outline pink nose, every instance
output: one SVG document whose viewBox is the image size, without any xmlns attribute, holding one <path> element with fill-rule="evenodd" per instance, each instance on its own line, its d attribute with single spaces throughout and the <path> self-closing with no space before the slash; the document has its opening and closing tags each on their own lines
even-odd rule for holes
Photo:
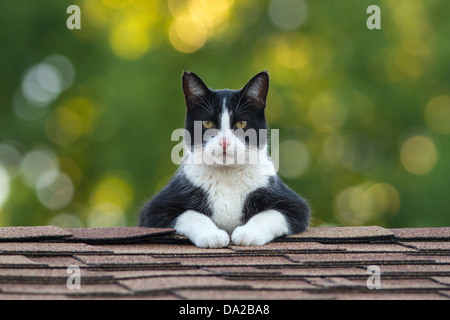
<svg viewBox="0 0 450 320">
<path fill-rule="evenodd" d="M 225 137 L 221 138 L 219 138 L 218 142 L 221 147 L 222 145 L 222 147 L 225 151 L 226 149 L 230 144 L 231 143 L 230 140 Z"/>
</svg>

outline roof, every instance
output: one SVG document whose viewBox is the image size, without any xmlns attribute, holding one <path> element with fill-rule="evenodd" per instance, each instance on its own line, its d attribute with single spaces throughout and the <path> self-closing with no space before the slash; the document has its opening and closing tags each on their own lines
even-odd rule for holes
<svg viewBox="0 0 450 320">
<path fill-rule="evenodd" d="M 388 229 L 374 226 L 368 227 L 326 227 L 312 228 L 302 234 L 285 237 L 263 246 L 240 247 L 231 244 L 225 249 L 204 249 L 195 247 L 184 237 L 176 235 L 172 229 L 160 229 L 133 227 L 109 228 L 66 229 L 50 226 L 37 227 L 14 227 L 0 228 L 0 299 L 179 299 L 450 299 L 450 228 Z M 76 284 L 70 266 L 78 266 L 81 281 L 79 289 L 69 289 L 67 283 Z M 368 289 L 368 278 L 373 285 L 379 279 L 380 289 Z"/>
</svg>

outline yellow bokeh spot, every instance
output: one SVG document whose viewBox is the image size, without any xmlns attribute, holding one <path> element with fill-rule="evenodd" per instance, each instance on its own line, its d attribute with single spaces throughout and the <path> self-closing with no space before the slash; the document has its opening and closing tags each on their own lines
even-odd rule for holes
<svg viewBox="0 0 450 320">
<path fill-rule="evenodd" d="M 191 53 L 196 51 L 200 49 L 205 43 L 207 39 L 207 30 L 205 26 L 199 24 L 194 21 L 188 16 L 182 16 L 175 19 L 172 23 L 169 30 L 169 39 L 171 43 L 175 49 L 181 52 L 187 53 Z"/>
<path fill-rule="evenodd" d="M 102 0 L 103 4 L 110 8 L 115 9 L 125 9 L 134 3 L 134 0 Z"/>
<path fill-rule="evenodd" d="M 188 9 L 191 17 L 197 24 L 202 25 L 208 28 L 209 33 L 212 33 L 214 28 L 224 22 L 228 18 L 229 14 L 229 10 L 232 5 L 234 1 L 230 0 L 191 0 L 189 2 Z"/>
<path fill-rule="evenodd" d="M 107 24 L 111 17 L 111 13 L 109 9 L 105 6 L 102 0 L 84 0 L 83 4 L 81 9 L 84 15 L 85 14 L 90 23 L 98 27 L 102 27 Z"/>
<path fill-rule="evenodd" d="M 48 116 L 45 127 L 47 135 L 51 141 L 62 146 L 66 146 L 74 142 L 81 136 L 83 129 L 82 121 L 79 115 L 74 111 L 68 108 L 64 107 L 57 109 Z"/>
<path fill-rule="evenodd" d="M 149 32 L 147 31 L 146 22 L 133 16 L 124 19 L 112 28 L 109 42 L 115 54 L 124 59 L 129 60 L 134 60 L 139 58 L 150 49 L 151 41 Z"/>
<path fill-rule="evenodd" d="M 405 169 L 409 172 L 413 174 L 419 175 L 423 175 L 427 174 L 432 171 L 438 159 L 438 155 L 436 147 L 434 143 L 431 139 L 424 136 L 414 136 L 406 141 L 402 146 L 400 152 L 400 159 Z"/>
<path fill-rule="evenodd" d="M 81 135 L 91 133 L 93 129 L 97 111 L 91 101 L 82 97 L 73 97 L 61 103 L 47 118 L 45 128 L 47 135 L 51 141 L 59 145 L 64 146 L 70 145 L 79 139 Z"/>
<path fill-rule="evenodd" d="M 126 219 L 124 213 L 122 209 L 116 205 L 108 202 L 104 203 L 101 203 L 93 207 L 88 213 L 87 219 L 88 221 L 88 227 L 94 228 L 95 227 L 122 227 L 126 225 Z"/>
<path fill-rule="evenodd" d="M 427 105 L 425 109 L 425 120 L 428 127 L 434 132 L 440 134 L 450 134 L 450 96 L 443 95 L 433 98 Z"/>
<path fill-rule="evenodd" d="M 414 38 L 402 42 L 396 47 L 389 49 L 386 56 L 384 68 L 389 79 L 396 81 L 406 79 L 413 79 L 422 75 L 426 70 L 430 62 L 430 50 L 425 42 Z"/>
<path fill-rule="evenodd" d="M 313 126 L 318 130 L 324 132 L 332 132 L 339 128 L 343 126 L 346 120 L 347 116 L 347 109 L 345 106 L 335 94 L 330 92 L 324 92 L 316 97 L 312 102 L 309 107 L 308 112 L 308 118 Z"/>
<path fill-rule="evenodd" d="M 231 8 L 234 4 L 234 0 L 168 0 L 168 6 L 169 10 L 175 19 L 171 24 L 169 30 L 169 41 L 176 50 L 186 53 L 192 53 L 202 48 L 208 39 L 226 30 L 226 26 L 231 12 Z"/>
<path fill-rule="evenodd" d="M 306 36 L 290 34 L 282 36 L 277 36 L 275 40 L 273 40 L 272 45 L 276 57 L 278 62 L 282 65 L 289 68 L 296 69 L 301 69 L 307 67 L 310 62 L 312 55 L 313 47 L 310 40 Z"/>
<path fill-rule="evenodd" d="M 429 37 L 431 29 L 427 21 L 426 14 L 427 10 L 424 6 L 422 0 L 398 0 L 396 1 L 386 1 L 386 4 L 392 6 L 392 20 L 394 24 L 395 31 L 405 38 Z"/>
<path fill-rule="evenodd" d="M 381 215 L 379 214 L 386 213 L 392 215 L 396 214 L 399 211 L 401 203 L 400 195 L 394 186 L 384 183 L 377 183 L 366 190 L 375 200 L 373 210 L 374 214 Z"/>
<path fill-rule="evenodd" d="M 340 192 L 335 199 L 334 208 L 336 216 L 340 221 L 342 223 L 346 225 L 362 225 L 371 221 L 375 221 L 386 215 L 390 215 L 391 216 L 397 213 L 400 207 L 400 197 L 396 188 L 391 185 L 384 183 L 370 184 L 372 183 L 366 183 L 359 186 L 355 186 L 349 187 Z"/>
<path fill-rule="evenodd" d="M 102 179 L 98 184 L 91 196 L 90 201 L 91 205 L 94 207 L 104 203 L 108 203 L 112 204 L 116 206 L 122 210 L 126 210 L 133 200 L 133 190 L 131 186 L 124 180 L 118 177 L 113 175 L 109 175 Z"/>
<path fill-rule="evenodd" d="M 185 15 L 186 12 L 188 11 L 189 1 L 185 0 L 168 0 L 167 3 L 168 7 L 170 12 L 173 17 L 179 17 Z"/>
</svg>

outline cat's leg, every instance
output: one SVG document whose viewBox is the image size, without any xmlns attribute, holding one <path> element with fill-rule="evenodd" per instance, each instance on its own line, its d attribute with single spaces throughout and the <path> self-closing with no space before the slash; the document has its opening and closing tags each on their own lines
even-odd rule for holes
<svg viewBox="0 0 450 320">
<path fill-rule="evenodd" d="M 226 247 L 229 243 L 230 239 L 228 233 L 218 228 L 210 218 L 203 214 L 192 210 L 188 210 L 180 215 L 176 220 L 174 228 L 177 234 L 187 236 L 196 246 L 206 248 L 217 248 Z"/>
<path fill-rule="evenodd" d="M 275 238 L 289 233 L 289 226 L 283 214 L 276 210 L 266 210 L 255 215 L 244 225 L 236 228 L 231 235 L 231 239 L 234 244 L 247 246 L 250 245 L 263 245 L 271 241 Z"/>
</svg>

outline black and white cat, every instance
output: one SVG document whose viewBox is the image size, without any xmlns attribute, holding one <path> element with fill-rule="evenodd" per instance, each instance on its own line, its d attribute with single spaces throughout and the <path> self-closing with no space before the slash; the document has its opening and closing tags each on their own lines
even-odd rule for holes
<svg viewBox="0 0 450 320">
<path fill-rule="evenodd" d="M 276 174 L 275 168 L 268 153 L 267 138 L 267 126 L 264 112 L 268 90 L 269 78 L 267 72 L 261 72 L 255 76 L 240 90 L 210 90 L 199 77 L 191 72 L 184 72 L 182 78 L 183 89 L 187 108 L 185 130 L 190 139 L 186 139 L 185 155 L 180 167 L 166 187 L 142 208 L 139 226 L 150 227 L 170 227 L 175 229 L 178 234 L 185 235 L 197 246 L 211 248 L 226 247 L 231 240 L 235 245 L 262 245 L 280 236 L 302 232 L 309 226 L 309 207 L 302 198 L 284 184 Z M 258 132 L 256 140 L 245 133 Z M 237 159 L 238 154 L 245 155 L 245 158 Z M 256 156 L 257 161 L 250 161 L 252 156 Z"/>
</svg>

